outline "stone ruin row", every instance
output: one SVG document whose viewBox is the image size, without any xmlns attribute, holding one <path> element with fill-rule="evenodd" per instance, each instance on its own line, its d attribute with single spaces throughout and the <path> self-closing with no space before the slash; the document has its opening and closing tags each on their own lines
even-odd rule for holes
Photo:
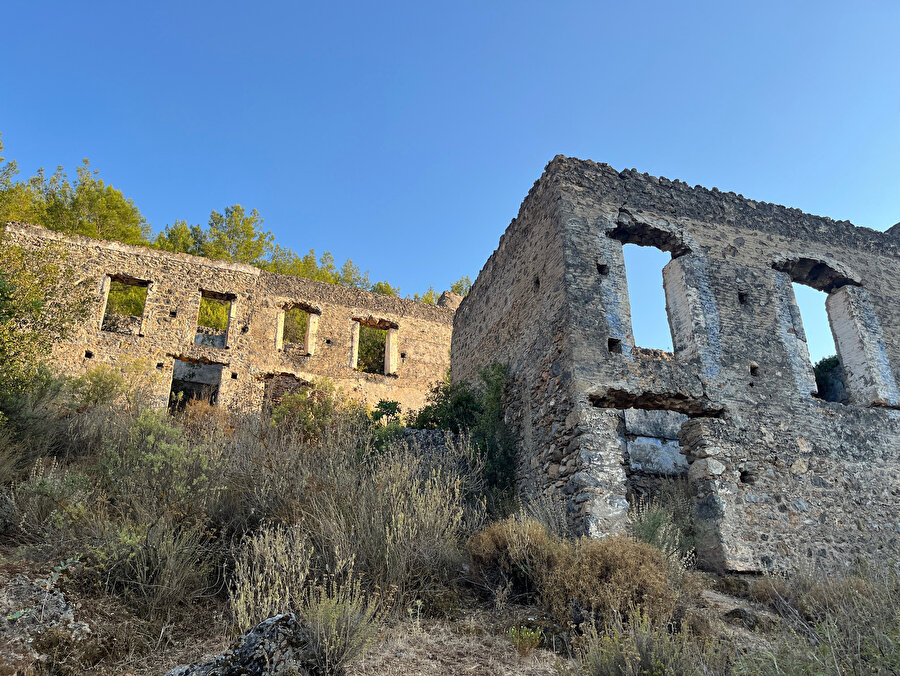
<svg viewBox="0 0 900 676">
<path fill-rule="evenodd" d="M 225 406 L 255 410 L 277 403 L 284 395 L 325 379 L 350 396 L 374 406 L 380 398 L 399 401 L 404 412 L 421 408 L 432 385 L 443 378 L 449 367 L 449 348 L 453 314 L 459 298 L 446 293 L 438 306 L 267 272 L 254 267 L 75 236 L 66 236 L 27 224 L 7 224 L 4 242 L 34 248 L 57 245 L 66 252 L 66 266 L 74 269 L 77 280 L 87 283 L 92 293 L 88 316 L 54 351 L 53 360 L 65 373 L 78 374 L 101 362 L 125 368 L 131 378 L 142 380 L 156 407 L 179 404 L 190 398 L 202 397 Z M 368 373 L 358 368 L 358 348 L 361 332 L 376 328 L 384 346 L 383 365 Z M 109 293 L 114 286 L 136 293 L 143 300 L 143 311 L 129 315 L 107 311 Z M 201 304 L 208 304 L 227 321 L 224 329 L 200 325 Z M 285 331 L 286 319 L 292 312 L 301 315 L 303 331 L 295 336 Z"/>
<path fill-rule="evenodd" d="M 836 569 L 851 565 L 857 557 L 896 553 L 900 534 L 900 394 L 896 383 L 900 365 L 900 225 L 883 233 L 722 192 L 561 156 L 549 163 L 455 315 L 452 342 L 452 378 L 473 379 L 479 367 L 492 362 L 508 363 L 510 378 L 507 417 L 519 442 L 518 481 L 522 494 L 564 501 L 574 526 L 593 536 L 624 529 L 629 499 L 653 490 L 665 476 L 687 478 L 698 521 L 697 554 L 705 566 L 736 571 L 779 569 L 810 563 Z M 627 243 L 658 248 L 672 257 L 662 270 L 667 313 L 674 351 L 644 349 L 634 342 L 623 252 Z M 827 293 L 826 306 L 843 373 L 841 397 L 819 393 L 793 288 L 796 282 Z"/>
<path fill-rule="evenodd" d="M 561 501 L 575 529 L 597 537 L 625 529 L 629 500 L 654 490 L 667 478 L 686 479 L 697 516 L 697 552 L 702 566 L 737 571 L 782 569 L 810 563 L 832 569 L 850 566 L 859 555 L 878 556 L 896 550 L 900 536 L 900 483 L 897 473 L 900 439 L 900 397 L 895 376 L 900 372 L 900 225 L 882 233 L 779 206 L 558 155 L 535 184 L 463 302 L 445 295 L 439 307 L 261 271 L 256 268 L 54 233 L 32 226 L 9 224 L 5 241 L 35 248 L 56 241 L 95 293 L 91 314 L 65 342 L 56 346 L 53 359 L 74 374 L 100 362 L 137 365 L 159 407 L 168 405 L 177 389 L 231 406 L 260 408 L 319 378 L 329 378 L 341 391 L 372 404 L 383 398 L 400 402 L 404 410 L 418 409 L 448 368 L 452 333 L 453 380 L 476 381 L 479 368 L 498 361 L 509 366 L 506 418 L 518 442 L 518 488 L 525 498 Z M 666 310 L 674 347 L 672 353 L 635 346 L 623 255 L 625 243 L 658 248 L 672 257 L 663 270 Z M 840 397 L 823 396 L 818 390 L 793 289 L 795 282 L 823 291 L 842 370 Z M 384 370 L 370 374 L 357 369 L 358 338 L 366 326 L 384 331 Z M 146 288 L 141 316 L 109 315 L 105 302 L 113 283 Z M 202 299 L 227 304 L 228 322 L 224 331 L 197 325 Z M 305 314 L 305 334 L 286 341 L 285 316 L 298 308 Z"/>
</svg>

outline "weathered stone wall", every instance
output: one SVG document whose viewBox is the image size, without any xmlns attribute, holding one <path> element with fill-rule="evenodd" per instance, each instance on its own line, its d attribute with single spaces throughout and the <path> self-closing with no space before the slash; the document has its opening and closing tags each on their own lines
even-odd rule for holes
<svg viewBox="0 0 900 676">
<path fill-rule="evenodd" d="M 68 373 L 77 374 L 99 363 L 127 365 L 146 376 L 155 406 L 167 405 L 176 364 L 181 374 L 185 363 L 221 367 L 222 376 L 217 400 L 228 407 L 259 408 L 263 403 L 267 383 L 285 376 L 304 382 L 325 378 L 352 397 L 374 405 L 380 398 L 399 401 L 404 411 L 420 408 L 434 383 L 442 380 L 448 369 L 453 310 L 349 288 L 270 273 L 248 266 L 74 236 L 65 236 L 33 225 L 7 224 L 2 243 L 37 248 L 56 243 L 66 251 L 66 264 L 94 289 L 88 319 L 76 327 L 70 338 L 54 347 L 53 360 Z M 360 321 L 388 329 L 388 375 L 360 372 L 351 366 L 351 352 Z M 148 285 L 142 318 L 117 318 L 102 329 L 110 278 L 138 280 Z M 279 317 L 286 307 L 298 304 L 310 310 L 314 333 L 310 346 L 277 345 Z M 231 298 L 231 317 L 226 334 L 203 330 L 199 335 L 197 325 L 201 294 Z M 209 380 L 212 369 L 201 367 L 199 381 Z"/>
<path fill-rule="evenodd" d="M 782 207 L 586 161 L 557 157 L 549 164 L 457 313 L 453 341 L 453 373 L 468 376 L 490 361 L 509 363 L 515 432 L 522 441 L 521 485 L 566 499 L 574 522 L 589 533 L 602 534 L 623 528 L 629 489 L 646 474 L 689 474 L 701 511 L 705 539 L 701 553 L 708 565 L 745 570 L 793 565 L 805 558 L 828 565 L 845 565 L 855 550 L 896 546 L 900 534 L 900 487 L 896 473 L 900 443 L 897 378 L 900 371 L 900 238 Z M 634 345 L 622 247 L 626 243 L 654 246 L 673 255 L 662 276 L 674 346 L 672 354 Z M 847 406 L 815 398 L 816 383 L 791 282 L 803 283 L 828 293 L 827 306 L 849 393 Z M 544 264 L 554 269 L 555 284 L 533 288 L 530 277 Z M 541 385 L 554 369 L 563 375 L 554 390 Z M 544 372 L 534 366 L 552 360 Z M 650 413 L 641 421 L 635 409 Z"/>
</svg>

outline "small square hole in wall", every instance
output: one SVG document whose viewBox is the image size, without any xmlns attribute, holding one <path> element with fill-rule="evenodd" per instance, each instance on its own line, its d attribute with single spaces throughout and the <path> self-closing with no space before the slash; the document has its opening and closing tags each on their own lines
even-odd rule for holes
<svg viewBox="0 0 900 676">
<path fill-rule="evenodd" d="M 231 375 L 231 379 L 238 379 L 238 375 L 236 372 L 232 372 Z"/>
<path fill-rule="evenodd" d="M 744 305 L 748 304 L 749 297 L 748 293 L 744 291 L 738 291 L 738 298 L 739 304 Z"/>
<path fill-rule="evenodd" d="M 90 359 L 94 358 L 94 354 L 92 351 L 88 350 L 86 352 L 85 350 L 84 356 L 86 359 Z"/>
<path fill-rule="evenodd" d="M 175 310 L 170 310 L 169 313 L 169 317 L 172 318 L 177 318 L 177 311 Z"/>
<path fill-rule="evenodd" d="M 164 364 L 161 362 L 156 364 L 156 369 L 159 370 L 163 370 L 164 368 Z"/>
<path fill-rule="evenodd" d="M 604 276 L 608 275 L 609 271 L 609 267 L 607 264 L 598 262 L 597 265 L 597 270 L 600 275 Z"/>
<path fill-rule="evenodd" d="M 401 353 L 400 356 L 401 359 L 406 359 L 406 353 Z"/>
<path fill-rule="evenodd" d="M 609 353 L 614 354 L 622 354 L 622 345 L 620 339 L 612 338 L 608 338 L 608 349 Z"/>
<path fill-rule="evenodd" d="M 325 340 L 325 344 L 327 345 L 331 345 L 332 343 L 331 339 L 326 338 Z"/>
<path fill-rule="evenodd" d="M 759 366 L 755 362 L 751 362 L 749 366 L 749 371 L 751 376 L 755 376 L 754 377 L 759 375 Z"/>
</svg>

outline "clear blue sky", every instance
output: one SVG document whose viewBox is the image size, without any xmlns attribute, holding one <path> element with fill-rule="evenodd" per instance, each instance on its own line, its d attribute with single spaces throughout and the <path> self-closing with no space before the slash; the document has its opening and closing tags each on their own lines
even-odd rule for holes
<svg viewBox="0 0 900 676">
<path fill-rule="evenodd" d="M 25 175 L 61 164 L 71 171 L 83 157 L 135 201 L 156 230 L 177 219 L 206 224 L 210 210 L 234 203 L 259 209 L 278 241 L 299 251 L 331 249 L 339 262 L 350 256 L 376 279 L 388 279 L 406 293 L 446 287 L 463 273 L 475 277 L 544 164 L 558 152 L 728 190 L 881 229 L 900 221 L 900 4 L 894 0 L 849 2 L 471 2 L 431 3 L 42 2 L 7 0 L 2 9 L 4 65 L 0 69 L 0 126 L 8 157 L 17 159 Z"/>
</svg>

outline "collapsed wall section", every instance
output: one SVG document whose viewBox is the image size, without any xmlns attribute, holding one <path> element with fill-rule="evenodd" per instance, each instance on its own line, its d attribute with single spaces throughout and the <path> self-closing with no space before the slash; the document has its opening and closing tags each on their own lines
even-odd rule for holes
<svg viewBox="0 0 900 676">
<path fill-rule="evenodd" d="M 349 396 L 372 405 L 380 399 L 397 400 L 404 411 L 421 408 L 432 385 L 442 380 L 448 369 L 453 310 L 349 288 L 265 272 L 254 267 L 75 236 L 66 236 L 33 225 L 7 224 L 2 243 L 33 248 L 58 245 L 65 254 L 65 264 L 93 289 L 88 315 L 65 340 L 54 346 L 52 359 L 62 371 L 76 375 L 101 362 L 126 369 L 146 386 L 155 407 L 170 406 L 174 380 L 190 396 L 204 396 L 230 408 L 260 409 L 274 380 L 282 397 L 285 382 L 307 384 L 326 379 Z M 360 370 L 356 358 L 360 325 L 377 327 L 384 339 L 384 358 L 371 373 Z M 124 294 L 138 287 L 140 316 L 110 314 L 108 302 L 114 284 L 124 284 Z M 302 324 L 286 341 L 285 316 L 299 307 Z"/>
</svg>

